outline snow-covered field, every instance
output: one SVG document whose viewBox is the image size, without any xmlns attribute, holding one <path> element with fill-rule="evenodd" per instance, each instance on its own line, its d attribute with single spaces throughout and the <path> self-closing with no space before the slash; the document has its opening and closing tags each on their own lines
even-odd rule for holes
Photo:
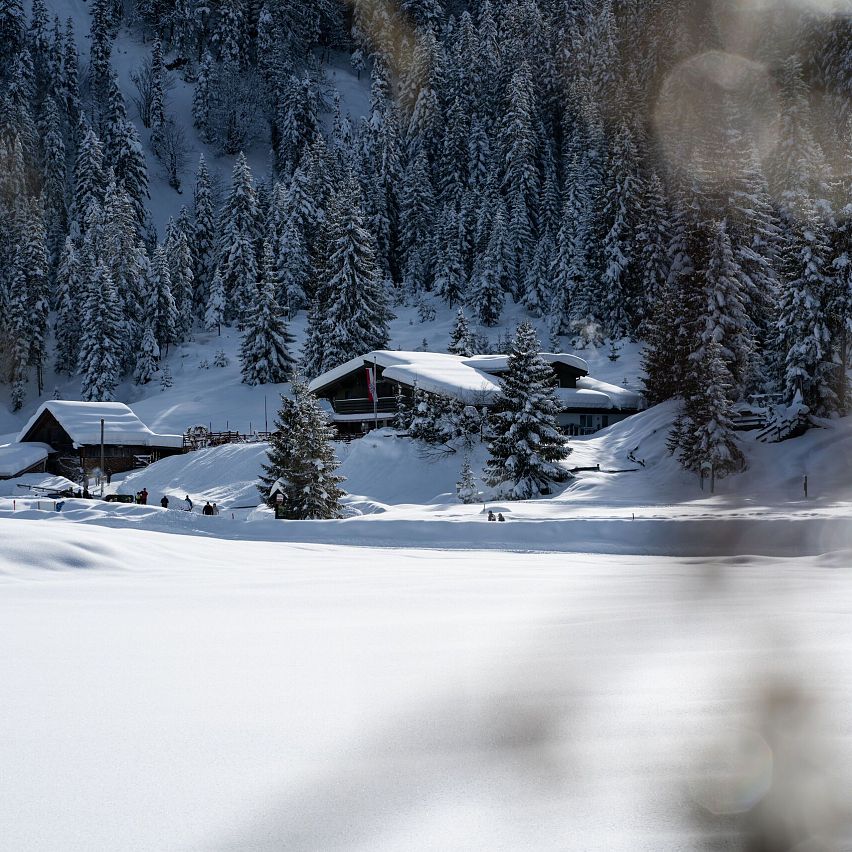
<svg viewBox="0 0 852 852">
<path fill-rule="evenodd" d="M 832 798 L 845 802 L 843 771 L 851 755 L 848 705 L 852 697 L 852 598 L 846 553 L 808 559 L 689 559 L 463 551 L 382 550 L 168 535 L 144 530 L 2 518 L 0 522 L 0 732 L 0 825 L 6 850 L 398 849 L 700 849 L 754 826 L 755 817 L 712 816 L 710 812 L 782 807 L 789 822 L 826 838 L 820 849 L 847 848 Z M 753 761 L 732 758 L 744 736 Z M 771 709 L 780 702 L 783 737 Z"/>
</svg>

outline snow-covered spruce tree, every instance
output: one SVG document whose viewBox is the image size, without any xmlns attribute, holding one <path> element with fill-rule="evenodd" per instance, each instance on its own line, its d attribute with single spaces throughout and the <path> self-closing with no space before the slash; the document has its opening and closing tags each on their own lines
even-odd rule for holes
<svg viewBox="0 0 852 852">
<path fill-rule="evenodd" d="M 129 121 L 117 78 L 113 71 L 110 76 L 109 101 L 104 123 L 103 149 L 105 161 L 112 168 L 116 183 L 128 194 L 133 206 L 140 234 L 146 221 L 145 200 L 149 198 L 147 167 L 141 141 L 133 123 Z"/>
<path fill-rule="evenodd" d="M 54 328 L 55 349 L 54 355 L 55 372 L 71 375 L 75 372 L 79 347 L 80 329 L 80 300 L 83 289 L 79 260 L 72 239 L 67 237 L 61 254 L 55 282 L 56 298 L 56 314 Z"/>
<path fill-rule="evenodd" d="M 163 393 L 173 387 L 173 379 L 170 367 L 168 363 L 165 363 L 162 368 L 160 375 L 160 389 Z"/>
<path fill-rule="evenodd" d="M 211 119 L 214 79 L 213 59 L 209 52 L 205 52 L 200 65 L 194 88 L 192 107 L 193 124 L 198 131 L 201 139 L 208 144 L 212 142 L 214 138 L 211 125 Z"/>
<path fill-rule="evenodd" d="M 552 233 L 548 229 L 542 235 L 537 244 L 521 287 L 521 303 L 532 315 L 540 317 L 546 313 L 551 303 L 550 272 L 553 263 L 556 250 L 556 244 Z"/>
<path fill-rule="evenodd" d="M 454 211 L 449 211 L 445 217 L 436 251 L 435 264 L 434 292 L 451 306 L 461 301 L 465 284 L 462 257 L 461 232 L 457 216 Z"/>
<path fill-rule="evenodd" d="M 175 337 L 176 341 L 185 341 L 191 337 L 193 322 L 194 265 L 187 234 L 178 223 L 169 222 L 165 249 L 169 268 L 171 289 L 176 308 Z"/>
<path fill-rule="evenodd" d="M 166 126 L 165 99 L 165 71 L 162 45 L 159 38 L 155 38 L 152 48 L 151 65 L 152 90 L 150 112 L 151 146 L 155 153 L 160 155 L 163 143 Z"/>
<path fill-rule="evenodd" d="M 135 384 L 144 385 L 150 382 L 156 372 L 160 353 L 159 346 L 154 335 L 153 324 L 149 321 L 145 325 L 135 365 L 133 379 Z"/>
<path fill-rule="evenodd" d="M 20 262 L 17 258 L 8 274 L 9 283 L 8 315 L 5 319 L 6 333 L 10 339 L 8 346 L 9 350 L 11 392 L 10 397 L 13 412 L 21 409 L 26 396 L 31 337 L 26 279 L 20 267 Z"/>
<path fill-rule="evenodd" d="M 226 305 L 224 282 L 218 268 L 216 267 L 207 296 L 204 317 L 204 327 L 209 331 L 217 330 L 217 335 L 221 335 L 221 326 L 224 321 Z"/>
<path fill-rule="evenodd" d="M 49 252 L 54 270 L 58 261 L 68 223 L 68 212 L 66 200 L 67 190 L 67 154 L 62 132 L 62 125 L 59 111 L 53 98 L 48 96 L 45 103 L 40 135 L 41 149 L 41 166 L 43 181 L 42 193 L 45 209 L 45 222 Z"/>
<path fill-rule="evenodd" d="M 603 299 L 600 311 L 603 327 L 609 337 L 617 339 L 633 334 L 638 326 L 639 302 L 640 297 L 636 272 L 636 223 L 641 207 L 642 185 L 637 173 L 637 153 L 630 130 L 625 121 L 616 133 L 610 154 L 609 179 L 603 216 L 608 228 L 603 244 L 604 266 L 601 287 Z"/>
<path fill-rule="evenodd" d="M 85 231 L 89 224 L 94 207 L 102 205 L 107 184 L 103 158 L 103 148 L 98 138 L 93 131 L 87 130 L 80 143 L 75 163 L 72 214 L 81 231 Z"/>
<path fill-rule="evenodd" d="M 556 380 L 552 368 L 539 355 L 540 348 L 534 328 L 529 322 L 524 322 L 518 328 L 508 360 L 508 372 L 501 381 L 501 391 L 491 419 L 492 438 L 484 474 L 485 481 L 508 499 L 528 499 L 551 492 L 553 485 L 567 480 L 570 474 L 558 464 L 571 453 L 555 419 L 560 407 L 555 392 Z"/>
<path fill-rule="evenodd" d="M 257 270 L 255 241 L 258 235 L 258 216 L 257 201 L 253 178 L 245 157 L 241 152 L 236 160 L 233 171 L 232 186 L 224 207 L 219 250 L 219 267 L 224 281 L 227 301 L 227 318 L 242 321 L 257 282 Z"/>
<path fill-rule="evenodd" d="M 678 440 L 678 455 L 682 466 L 688 470 L 699 472 L 707 463 L 711 466 L 716 477 L 720 478 L 742 470 L 745 466 L 745 460 L 736 438 L 731 417 L 731 374 L 725 363 L 721 346 L 712 338 L 701 352 L 696 354 L 696 367 L 699 390 L 685 401 L 685 414 Z"/>
<path fill-rule="evenodd" d="M 467 305 L 480 324 L 492 327 L 498 324 L 505 299 L 505 292 L 511 288 L 511 255 L 503 210 L 499 208 L 495 211 L 490 235 L 485 253 L 476 259 L 467 293 Z"/>
<path fill-rule="evenodd" d="M 640 337 L 645 336 L 651 313 L 657 300 L 661 295 L 667 279 L 670 265 L 667 248 L 670 226 L 663 185 L 658 175 L 654 173 L 645 182 L 636 237 L 636 243 L 639 253 L 639 273 L 637 316 Z"/>
<path fill-rule="evenodd" d="M 45 239 L 44 212 L 39 199 L 32 199 L 24 212 L 19 248 L 19 266 L 24 278 L 27 297 L 29 336 L 29 364 L 36 369 L 37 393 L 41 396 L 44 386 L 44 366 L 48 356 L 47 347 L 48 323 L 50 308 L 49 277 L 49 263 Z"/>
<path fill-rule="evenodd" d="M 448 398 L 439 395 L 426 392 L 421 388 L 415 387 L 412 403 L 411 420 L 408 430 L 410 437 L 431 445 L 445 444 L 454 437 L 450 414 L 454 406 Z"/>
<path fill-rule="evenodd" d="M 711 233 L 712 242 L 708 266 L 703 274 L 706 304 L 705 326 L 701 339 L 704 346 L 713 341 L 718 345 L 717 357 L 721 358 L 730 373 L 730 389 L 735 399 L 741 397 L 745 390 L 746 379 L 749 374 L 754 345 L 751 322 L 745 311 L 743 272 L 735 260 L 725 222 L 715 223 Z M 703 360 L 699 350 L 698 357 Z"/>
<path fill-rule="evenodd" d="M 401 432 L 407 432 L 410 428 L 412 421 L 412 413 L 408 398 L 403 392 L 401 385 L 397 385 L 395 396 L 396 406 L 396 411 L 394 419 L 394 428 Z"/>
<path fill-rule="evenodd" d="M 240 353 L 243 383 L 253 385 L 284 382 L 293 371 L 295 363 L 290 351 L 293 341 L 275 298 L 275 288 L 272 279 L 274 261 L 269 243 L 265 241 L 261 271 L 253 304 L 246 318 Z"/>
<path fill-rule="evenodd" d="M 307 249 L 295 216 L 290 216 L 285 222 L 275 247 L 274 257 L 275 271 L 274 277 L 277 285 L 277 300 L 286 314 L 290 319 L 307 304 L 307 294 L 311 264 Z"/>
<path fill-rule="evenodd" d="M 456 492 L 458 500 L 465 504 L 470 504 L 478 502 L 479 494 L 470 462 L 470 457 L 466 455 L 463 462 L 460 473 L 458 482 L 456 484 Z"/>
<path fill-rule="evenodd" d="M 199 157 L 194 194 L 194 241 L 195 245 L 194 256 L 195 261 L 194 278 L 195 291 L 193 300 L 197 308 L 205 305 L 215 266 L 215 218 L 210 178 L 203 153 Z"/>
<path fill-rule="evenodd" d="M 81 393 L 84 401 L 113 401 L 116 388 L 120 379 L 120 354 L 122 343 L 121 329 L 122 325 L 117 294 L 109 272 L 100 262 L 95 268 L 92 278 L 86 289 L 81 326 L 81 339 L 79 365 L 82 374 Z"/>
<path fill-rule="evenodd" d="M 837 397 L 835 391 L 834 366 L 831 362 L 831 343 L 826 312 L 826 263 L 829 250 L 825 234 L 814 205 L 808 200 L 801 200 L 802 217 L 794 231 L 786 235 L 781 255 L 782 278 L 776 342 L 776 349 L 783 360 L 780 385 L 788 401 L 792 400 L 796 392 L 800 390 L 804 403 L 817 413 L 826 414 L 836 411 Z"/>
<path fill-rule="evenodd" d="M 451 354 L 469 357 L 475 354 L 473 350 L 473 342 L 470 327 L 464 312 L 463 308 L 459 307 L 456 316 L 451 334 L 448 352 Z"/>
<path fill-rule="evenodd" d="M 170 271 L 164 247 L 161 243 L 156 248 L 151 262 L 149 288 L 148 319 L 153 323 L 155 336 L 163 352 L 167 355 L 171 345 L 178 342 L 177 332 L 178 316 L 176 303 L 172 292 Z"/>
<path fill-rule="evenodd" d="M 387 296 L 375 259 L 375 242 L 365 228 L 360 205 L 359 189 L 352 178 L 345 181 L 328 208 L 324 240 L 328 248 L 328 255 L 318 285 L 314 303 L 309 314 L 305 362 L 306 371 L 311 375 L 316 375 L 366 352 L 386 347 L 389 339 L 389 321 L 392 317 Z"/>
<path fill-rule="evenodd" d="M 335 473 L 339 465 L 332 443 L 335 433 L 325 414 L 303 380 L 295 379 L 292 386 L 292 397 L 284 397 L 276 419 L 276 428 L 270 440 L 268 462 L 264 464 L 259 491 L 262 498 L 268 505 L 275 506 L 275 492 L 282 493 L 284 514 L 287 519 L 299 520 L 332 519 L 340 517 L 342 513 L 341 499 L 345 494 L 339 487 L 344 478 Z"/>
</svg>

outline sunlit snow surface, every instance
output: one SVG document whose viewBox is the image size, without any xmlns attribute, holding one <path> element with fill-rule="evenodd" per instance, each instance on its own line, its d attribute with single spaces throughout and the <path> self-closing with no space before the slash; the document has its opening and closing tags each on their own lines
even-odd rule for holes
<svg viewBox="0 0 852 852">
<path fill-rule="evenodd" d="M 852 598 L 848 553 L 790 560 L 750 557 L 707 559 L 359 548 L 231 540 L 75 523 L 41 515 L 39 520 L 0 518 L 0 825 L 4 850 L 174 849 L 423 850 L 445 849 L 701 849 L 758 825 L 762 808 L 838 841 L 843 835 L 844 767 L 849 764 L 852 687 Z"/>
</svg>

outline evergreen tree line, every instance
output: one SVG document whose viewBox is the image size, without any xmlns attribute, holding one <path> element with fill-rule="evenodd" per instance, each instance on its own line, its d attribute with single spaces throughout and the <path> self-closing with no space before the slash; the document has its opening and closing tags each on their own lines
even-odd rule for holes
<svg viewBox="0 0 852 852">
<path fill-rule="evenodd" d="M 310 319 L 302 365 L 309 376 L 386 342 L 392 305 L 439 301 L 464 306 L 478 326 L 496 327 L 509 299 L 548 321 L 553 346 L 586 346 L 627 336 L 647 342 L 648 397 L 653 403 L 677 395 L 684 403 L 672 444 L 688 468 L 711 456 L 721 472 L 741 464 L 727 422 L 732 402 L 757 390 L 796 394 L 817 414 L 845 413 L 848 397 L 844 377 L 849 320 L 849 21 L 803 12 L 784 38 L 768 23 L 754 52 L 778 97 L 775 144 L 767 149 L 754 123 L 762 91 L 708 77 L 695 93 L 698 105 L 676 101 L 681 64 L 726 48 L 725 21 L 697 0 L 527 0 L 452 2 L 441 0 L 287 2 L 239 0 L 117 3 L 99 0 L 93 5 L 90 64 L 81 72 L 70 28 L 50 21 L 41 0 L 26 23 L 18 0 L 0 6 L 0 154 L 3 158 L 2 289 L 9 374 L 20 402 L 30 373 L 45 369 L 49 318 L 55 310 L 56 366 L 81 373 L 86 397 L 108 396 L 122 375 L 148 381 L 163 353 L 201 326 L 240 325 L 248 382 L 278 381 L 294 364 L 285 320 L 304 308 Z M 111 38 L 121 23 L 135 26 L 151 45 L 151 58 L 138 73 L 139 113 L 151 129 L 150 146 L 165 163 L 173 153 L 167 77 L 178 72 L 194 83 L 193 119 L 200 135 L 230 154 L 261 138 L 272 148 L 270 175 L 256 182 L 241 154 L 221 206 L 202 160 L 193 198 L 158 243 L 147 220 L 145 158 L 110 65 Z M 339 49 L 370 82 L 370 108 L 357 125 L 341 110 L 327 57 Z"/>
</svg>

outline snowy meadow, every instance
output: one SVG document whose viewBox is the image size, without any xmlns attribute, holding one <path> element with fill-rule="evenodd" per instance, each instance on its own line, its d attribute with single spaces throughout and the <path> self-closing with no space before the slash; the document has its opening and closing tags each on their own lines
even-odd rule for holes
<svg viewBox="0 0 852 852">
<path fill-rule="evenodd" d="M 0 518 L 1 729 L 0 822 L 9 849 L 672 849 L 738 848 L 779 830 L 814 849 L 840 849 L 849 838 L 846 820 L 852 635 L 847 554 L 793 559 L 746 557 L 709 559 L 545 553 L 376 549 L 176 536 L 153 531 Z"/>
</svg>

